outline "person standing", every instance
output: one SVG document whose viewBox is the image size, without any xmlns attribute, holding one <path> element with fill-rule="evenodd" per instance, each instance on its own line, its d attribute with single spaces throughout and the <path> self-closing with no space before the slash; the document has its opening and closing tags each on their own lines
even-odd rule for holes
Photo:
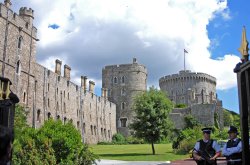
<svg viewBox="0 0 250 165">
<path fill-rule="evenodd" d="M 212 130 L 212 128 L 204 128 L 202 129 L 203 135 L 203 139 L 200 140 L 196 142 L 196 143 L 193 150 L 193 157 L 197 164 L 198 165 L 217 165 L 216 158 L 220 156 L 221 151 L 219 146 L 215 140 L 209 138 Z"/>
<path fill-rule="evenodd" d="M 240 138 L 237 138 L 238 133 L 239 135 L 237 128 L 233 126 L 230 126 L 228 133 L 229 134 L 229 138 L 228 142 L 224 145 L 222 153 L 226 157 L 227 161 L 227 165 L 241 165 L 242 163 L 242 143 Z"/>
<path fill-rule="evenodd" d="M 12 133 L 8 128 L 1 126 L 0 127 L 0 165 L 10 165 L 12 153 L 13 134 Z"/>
</svg>

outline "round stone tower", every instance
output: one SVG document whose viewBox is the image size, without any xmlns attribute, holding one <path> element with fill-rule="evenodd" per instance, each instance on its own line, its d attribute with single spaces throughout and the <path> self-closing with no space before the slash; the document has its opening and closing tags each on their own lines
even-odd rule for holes
<svg viewBox="0 0 250 165">
<path fill-rule="evenodd" d="M 146 91 L 147 87 L 147 70 L 145 66 L 137 63 L 135 57 L 132 64 L 127 64 L 115 65 L 105 66 L 102 71 L 102 87 L 107 89 L 108 93 L 108 97 L 109 101 L 114 102 L 117 108 L 116 115 L 116 119 L 117 131 L 128 137 L 129 133 L 128 125 L 132 122 L 133 118 L 132 107 L 134 98 L 139 92 Z"/>
<path fill-rule="evenodd" d="M 216 92 L 216 78 L 207 74 L 203 73 L 198 73 L 192 72 L 189 70 L 185 70 L 187 71 L 180 71 L 179 74 L 175 74 L 162 77 L 159 81 L 159 85 L 161 90 L 167 93 L 167 94 L 171 100 L 177 104 L 187 104 L 185 105 L 201 104 L 205 103 L 210 104 L 214 103 L 217 101 Z"/>
</svg>

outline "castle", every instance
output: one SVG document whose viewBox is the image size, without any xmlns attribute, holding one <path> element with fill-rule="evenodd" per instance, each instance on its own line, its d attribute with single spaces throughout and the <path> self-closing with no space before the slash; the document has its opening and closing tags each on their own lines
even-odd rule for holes
<svg viewBox="0 0 250 165">
<path fill-rule="evenodd" d="M 128 125 L 132 122 L 134 115 L 131 110 L 133 102 L 133 98 L 140 92 L 146 91 L 147 87 L 147 70 L 145 66 L 138 63 L 135 58 L 131 64 L 127 64 L 104 66 L 102 73 L 102 92 L 100 97 L 94 94 L 95 81 L 88 81 L 87 76 L 81 76 L 81 85 L 79 86 L 71 81 L 71 67 L 65 64 L 62 72 L 62 61 L 58 60 L 55 61 L 55 70 L 52 71 L 41 65 L 36 62 L 36 43 L 39 39 L 37 37 L 37 29 L 33 26 L 34 10 L 23 7 L 19 9 L 19 14 L 14 13 L 11 9 L 11 0 L 5 0 L 4 4 L 0 3 L 0 60 L 1 76 L 8 78 L 12 81 L 12 86 L 11 90 L 18 95 L 20 102 L 28 113 L 28 123 L 35 128 L 39 128 L 44 122 L 50 118 L 60 120 L 65 123 L 71 121 L 81 133 L 83 141 L 87 143 L 96 143 L 102 141 L 111 141 L 113 136 L 116 132 L 120 132 L 126 136 L 129 135 Z M 169 96 L 172 101 L 178 104 L 183 103 L 189 106 L 183 109 L 174 109 L 171 115 L 177 129 L 185 127 L 184 116 L 190 114 L 194 115 L 197 119 L 206 124 L 214 124 L 214 114 L 218 113 L 220 124 L 222 120 L 222 103 L 216 98 L 216 78 L 202 73 L 193 73 L 189 71 L 182 71 L 178 74 L 163 77 L 159 80 L 161 90 L 165 91 Z"/>
<path fill-rule="evenodd" d="M 99 141 L 112 141 L 112 135 L 116 133 L 116 105 L 108 100 L 107 95 L 107 90 L 103 89 L 101 98 L 93 93 L 95 84 L 93 81 L 89 81 L 89 86 L 87 83 L 87 76 L 81 76 L 81 86 L 79 86 L 70 81 L 70 75 L 71 69 L 68 65 L 64 65 L 64 74 L 62 75 L 61 66 L 62 62 L 57 59 L 54 72 L 41 65 L 36 62 L 36 52 L 37 30 L 33 25 L 33 10 L 24 7 L 19 9 L 19 14 L 14 13 L 11 9 L 11 4 L 10 0 L 5 0 L 4 4 L 0 4 L 0 60 L 1 76 L 4 77 L 9 78 L 13 84 L 11 90 L 18 95 L 20 102 L 28 113 L 28 123 L 35 128 L 40 127 L 44 122 L 50 118 L 61 120 L 64 122 L 71 122 L 78 128 L 82 135 L 83 141 L 87 143 L 96 143 Z M 87 90 L 87 84 L 89 87 Z"/>
<path fill-rule="evenodd" d="M 172 110 L 171 117 L 174 122 L 176 128 L 180 128 L 180 129 L 185 127 L 184 117 L 189 114 L 193 116 L 201 123 L 205 125 L 214 125 L 216 121 L 215 120 L 215 116 L 216 116 L 218 124 L 222 129 L 223 125 L 223 114 L 222 101 L 217 98 L 216 89 L 216 78 L 207 74 L 203 73 L 196 73 L 189 70 L 183 70 L 176 74 L 165 76 L 159 79 L 159 83 L 160 89 L 166 93 L 170 99 L 172 101 L 176 104 L 184 104 L 188 106 L 185 108 L 176 108 Z"/>
</svg>

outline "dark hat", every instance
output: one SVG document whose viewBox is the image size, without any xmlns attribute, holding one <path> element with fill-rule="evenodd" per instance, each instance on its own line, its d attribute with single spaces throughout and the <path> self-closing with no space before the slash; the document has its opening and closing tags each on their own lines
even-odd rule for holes
<svg viewBox="0 0 250 165">
<path fill-rule="evenodd" d="M 236 127 L 232 126 L 230 126 L 228 132 L 229 133 L 234 133 L 238 134 L 238 131 Z"/>
<path fill-rule="evenodd" d="M 212 128 L 204 128 L 202 129 L 203 133 L 205 133 L 210 134 L 212 130 Z"/>
</svg>

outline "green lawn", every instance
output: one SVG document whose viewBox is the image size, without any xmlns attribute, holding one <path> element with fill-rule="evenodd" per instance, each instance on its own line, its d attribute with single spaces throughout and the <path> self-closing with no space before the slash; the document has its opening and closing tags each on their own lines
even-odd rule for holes
<svg viewBox="0 0 250 165">
<path fill-rule="evenodd" d="M 90 147 L 94 153 L 100 156 L 100 159 L 110 159 L 117 160 L 138 161 L 156 161 L 179 160 L 183 159 L 188 158 L 188 155 L 178 155 L 173 153 L 171 146 L 173 144 L 157 144 L 155 145 L 156 155 L 152 155 L 152 152 L 151 145 L 147 144 L 135 144 L 133 145 L 90 145 Z"/>
</svg>

